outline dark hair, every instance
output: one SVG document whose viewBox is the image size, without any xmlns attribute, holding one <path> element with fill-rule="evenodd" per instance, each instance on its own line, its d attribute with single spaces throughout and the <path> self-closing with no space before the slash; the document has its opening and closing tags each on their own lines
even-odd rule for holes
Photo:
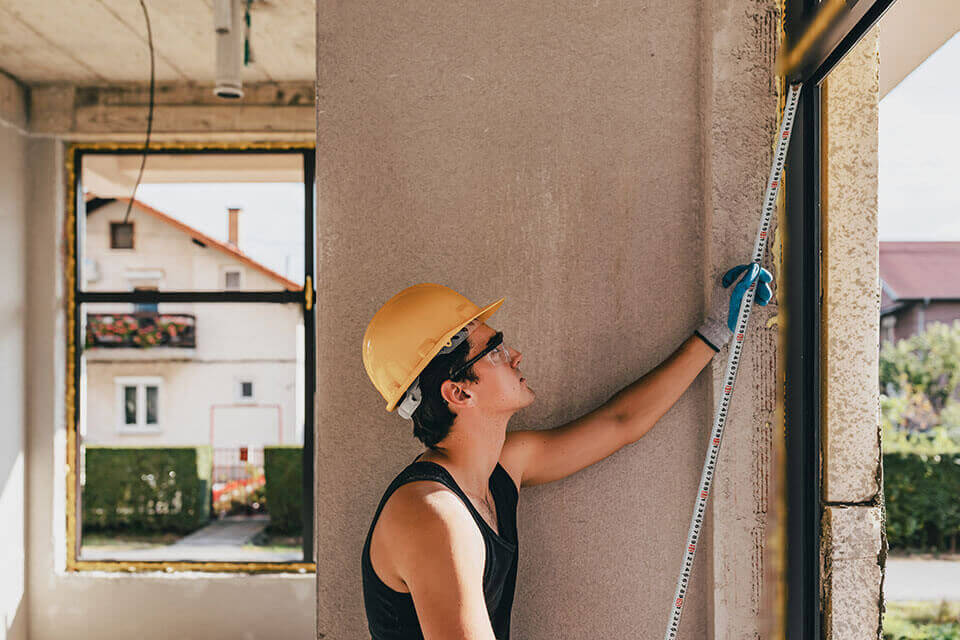
<svg viewBox="0 0 960 640">
<path fill-rule="evenodd" d="M 454 378 L 449 375 L 450 371 L 460 367 L 467 361 L 470 348 L 469 341 L 465 340 L 449 354 L 439 354 L 433 358 L 421 373 L 419 378 L 422 397 L 421 403 L 411 416 L 414 424 L 413 435 L 429 448 L 435 449 L 437 444 L 448 435 L 456 417 L 439 391 L 445 380 L 478 382 L 479 378 L 475 375 L 471 366 Z"/>
</svg>

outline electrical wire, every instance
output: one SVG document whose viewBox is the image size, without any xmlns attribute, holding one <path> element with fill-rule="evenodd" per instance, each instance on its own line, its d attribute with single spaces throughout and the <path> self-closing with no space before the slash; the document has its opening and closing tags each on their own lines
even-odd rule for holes
<svg viewBox="0 0 960 640">
<path fill-rule="evenodd" d="M 141 162 L 136 182 L 124 216 L 124 223 L 127 223 L 133 203 L 136 197 L 141 181 L 147 158 L 152 130 L 155 101 L 155 56 L 151 25 L 147 8 L 144 0 L 139 0 L 143 13 L 146 25 L 147 33 L 147 40 L 150 56 L 150 75 L 148 120 L 144 146 Z"/>
</svg>

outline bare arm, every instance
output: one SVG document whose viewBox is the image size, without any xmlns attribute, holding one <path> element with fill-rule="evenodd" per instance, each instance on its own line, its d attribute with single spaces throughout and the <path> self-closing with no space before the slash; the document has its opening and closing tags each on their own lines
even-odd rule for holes
<svg viewBox="0 0 960 640">
<path fill-rule="evenodd" d="M 395 567 L 410 591 L 425 640 L 495 640 L 483 592 L 483 575 L 485 559 L 485 547 L 481 533 L 469 512 L 457 496 L 445 489 L 430 487 L 435 483 L 411 483 L 397 490 L 401 501 L 392 518 L 391 528 L 396 534 L 390 538 L 396 541 L 392 555 Z"/>
<path fill-rule="evenodd" d="M 603 459 L 646 434 L 675 403 L 716 353 L 700 338 L 693 335 L 665 360 L 651 371 L 618 393 L 597 409 L 569 423 L 551 430 L 511 432 L 507 434 L 500 461 L 519 485 L 529 486 L 561 479 Z"/>
</svg>

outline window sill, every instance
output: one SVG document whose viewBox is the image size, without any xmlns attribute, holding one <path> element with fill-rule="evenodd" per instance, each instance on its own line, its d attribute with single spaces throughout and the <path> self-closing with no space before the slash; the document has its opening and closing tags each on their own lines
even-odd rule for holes
<svg viewBox="0 0 960 640">
<path fill-rule="evenodd" d="M 158 434 L 163 432 L 162 428 L 158 427 L 119 427 L 116 432 L 123 435 L 137 435 L 150 434 L 148 435 Z"/>
</svg>

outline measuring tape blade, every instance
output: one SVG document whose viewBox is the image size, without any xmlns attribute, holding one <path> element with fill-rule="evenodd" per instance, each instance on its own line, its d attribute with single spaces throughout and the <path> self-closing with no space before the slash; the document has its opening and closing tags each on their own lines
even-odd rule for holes
<svg viewBox="0 0 960 640">
<path fill-rule="evenodd" d="M 723 391 L 715 416 L 709 444 L 702 470 L 700 482 L 678 580 L 666 633 L 665 640 L 676 640 L 683 606 L 691 574 L 697 546 L 701 533 L 709 492 L 716 470 L 721 441 L 739 365 L 746 330 L 756 290 L 756 282 L 745 292 L 740 310 L 724 376 Z M 789 86 L 784 113 L 777 140 L 772 166 L 763 201 L 761 222 L 756 237 L 752 262 L 759 264 L 763 258 L 768 232 L 780 185 L 782 172 L 797 109 L 801 85 Z"/>
</svg>

